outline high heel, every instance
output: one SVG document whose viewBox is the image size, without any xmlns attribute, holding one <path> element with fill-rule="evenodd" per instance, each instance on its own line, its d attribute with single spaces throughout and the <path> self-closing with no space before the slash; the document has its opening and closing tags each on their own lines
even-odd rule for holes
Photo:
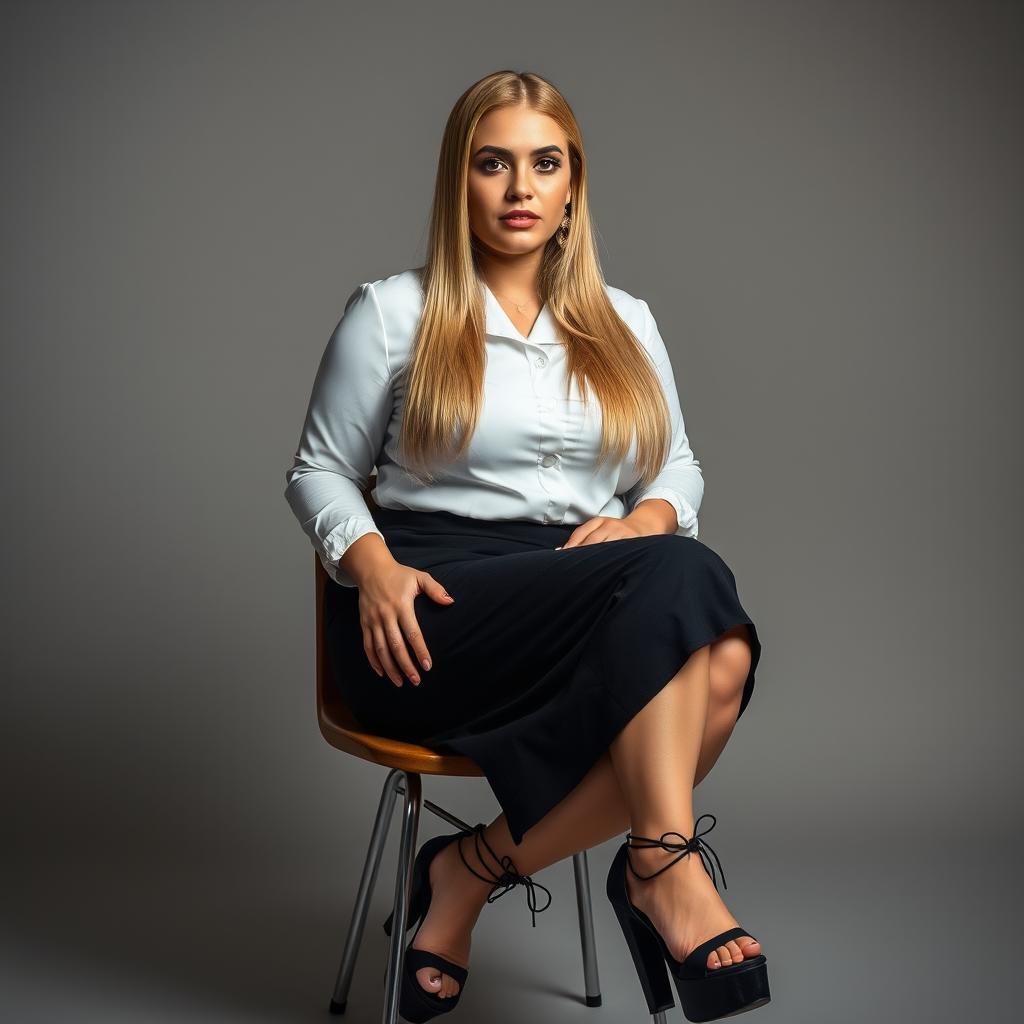
<svg viewBox="0 0 1024 1024">
<path fill-rule="evenodd" d="M 509 856 L 498 858 L 483 835 L 486 825 L 479 823 L 472 828 L 448 835 L 434 837 L 423 844 L 414 861 L 407 930 L 426 918 L 432 898 L 432 889 L 429 877 L 429 865 L 440 850 L 452 842 L 457 842 L 460 856 L 467 868 L 481 880 L 496 883 L 486 900 L 490 904 L 519 884 L 527 887 L 527 902 L 536 927 L 536 914 L 546 909 L 551 903 L 551 892 L 527 875 L 519 874 Z M 468 979 L 468 969 L 432 952 L 411 947 L 419 930 L 418 926 L 405 950 L 399 1007 L 400 1015 L 412 1024 L 422 1024 L 438 1014 L 449 1012 L 457 1005 Z M 444 998 L 423 988 L 416 976 L 418 969 L 435 966 L 459 983 L 459 991 L 453 996 Z M 462 837 L 473 836 L 479 862 L 487 869 L 479 849 L 481 841 L 502 869 L 500 875 L 491 872 L 489 877 L 480 874 L 467 861 L 461 845 Z M 535 888 L 543 889 L 548 895 L 547 903 L 537 908 Z M 383 923 L 384 932 L 390 936 L 394 917 L 393 911 Z"/>
<path fill-rule="evenodd" d="M 606 891 L 627 942 L 651 1015 L 667 1010 L 675 1006 L 669 975 L 674 983 L 684 1015 L 691 1022 L 706 1022 L 752 1010 L 770 1001 L 766 956 L 759 954 L 728 966 L 709 968 L 706 959 L 712 951 L 728 941 L 750 933 L 738 925 L 726 930 L 701 943 L 681 961 L 672 956 L 663 938 L 647 915 L 632 904 L 628 897 L 625 873 L 627 867 L 638 879 L 652 878 L 691 853 L 698 853 L 717 890 L 714 864 L 709 868 L 706 850 L 712 853 L 720 871 L 722 866 L 712 848 L 700 838 L 715 826 L 714 815 L 701 815 L 695 824 L 694 835 L 688 839 L 678 832 L 666 832 L 657 840 L 629 833 L 613 859 L 608 874 Z M 632 846 L 658 846 L 670 852 L 682 851 L 679 856 L 651 875 L 638 875 L 629 860 L 628 848 Z M 713 822 L 701 833 L 696 826 L 706 816 Z M 678 835 L 682 842 L 665 842 L 669 835 Z"/>
</svg>

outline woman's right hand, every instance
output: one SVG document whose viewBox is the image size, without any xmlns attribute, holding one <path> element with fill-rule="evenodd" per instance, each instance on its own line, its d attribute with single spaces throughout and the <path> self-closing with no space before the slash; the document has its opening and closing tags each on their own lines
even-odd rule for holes
<svg viewBox="0 0 1024 1024">
<path fill-rule="evenodd" d="M 418 686 L 420 676 L 406 646 L 407 639 L 424 669 L 430 670 L 431 660 L 414 612 L 414 598 L 423 592 L 439 603 L 449 606 L 454 600 L 442 585 L 426 572 L 395 562 L 372 573 L 359 587 L 359 611 L 364 643 L 364 650 L 371 665 L 380 677 L 386 673 L 396 686 L 403 685 L 402 671 Z"/>
</svg>

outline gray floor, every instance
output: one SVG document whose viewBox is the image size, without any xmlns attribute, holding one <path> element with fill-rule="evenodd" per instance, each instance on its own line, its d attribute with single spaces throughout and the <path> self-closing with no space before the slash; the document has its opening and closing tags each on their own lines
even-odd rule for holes
<svg viewBox="0 0 1024 1024">
<path fill-rule="evenodd" d="M 352 847 L 338 863 L 326 855 L 215 866 L 137 865 L 133 868 L 73 867 L 69 857 L 7 870 L 11 895 L 5 899 L 0 1007 L 4 1021 L 31 1022 L 323 1022 L 340 955 L 363 843 L 355 821 Z M 1010 849 L 988 830 L 986 836 L 921 837 L 900 847 L 884 834 L 855 837 L 768 836 L 758 853 L 717 840 L 730 888 L 725 896 L 736 917 L 762 940 L 770 964 L 773 1001 L 747 1020 L 805 1022 L 1016 1021 L 1013 966 L 1018 951 L 993 936 L 1010 934 L 1019 907 L 1014 862 L 997 851 Z M 522 888 L 486 908 L 474 936 L 470 983 L 452 1019 L 507 1024 L 555 1021 L 649 1022 L 624 942 L 602 891 L 616 840 L 589 852 L 603 1002 L 599 1009 L 584 1006 L 570 859 L 535 875 L 555 896 L 532 930 Z M 391 895 L 398 817 L 389 838 L 345 1019 L 358 1024 L 378 1022 L 387 939 L 380 927 Z M 421 836 L 450 830 L 425 814 Z M 684 1020 L 677 1007 L 668 1020 Z"/>
</svg>

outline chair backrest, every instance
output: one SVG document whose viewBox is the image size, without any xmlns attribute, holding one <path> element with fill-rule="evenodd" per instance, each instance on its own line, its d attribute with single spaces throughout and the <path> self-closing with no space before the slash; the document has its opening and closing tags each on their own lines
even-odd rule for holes
<svg viewBox="0 0 1024 1024">
<path fill-rule="evenodd" d="M 324 602 L 326 587 L 331 581 L 318 556 L 314 550 L 316 665 L 316 703 L 319 728 L 324 739 L 336 748 L 387 767 L 396 767 L 409 772 L 455 776 L 483 776 L 483 772 L 472 759 L 459 755 L 438 753 L 419 745 L 376 735 L 361 725 L 341 697 L 332 681 L 332 668 L 325 639 L 324 618 Z M 363 496 L 372 512 L 377 507 L 370 494 L 377 479 L 375 473 L 369 479 Z M 381 680 L 381 685 L 392 685 L 386 678 Z"/>
</svg>

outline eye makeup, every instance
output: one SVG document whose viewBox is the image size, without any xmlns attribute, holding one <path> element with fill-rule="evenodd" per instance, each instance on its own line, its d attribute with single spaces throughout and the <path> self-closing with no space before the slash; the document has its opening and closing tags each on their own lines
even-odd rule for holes
<svg viewBox="0 0 1024 1024">
<path fill-rule="evenodd" d="M 562 165 L 561 161 L 553 157 L 545 156 L 538 161 L 538 164 L 546 163 L 552 165 L 549 169 L 542 171 L 542 173 L 550 174 L 558 170 Z M 490 170 L 487 165 L 493 163 L 505 163 L 497 157 L 491 156 L 485 158 L 478 164 L 479 168 L 489 174 Z"/>
</svg>

